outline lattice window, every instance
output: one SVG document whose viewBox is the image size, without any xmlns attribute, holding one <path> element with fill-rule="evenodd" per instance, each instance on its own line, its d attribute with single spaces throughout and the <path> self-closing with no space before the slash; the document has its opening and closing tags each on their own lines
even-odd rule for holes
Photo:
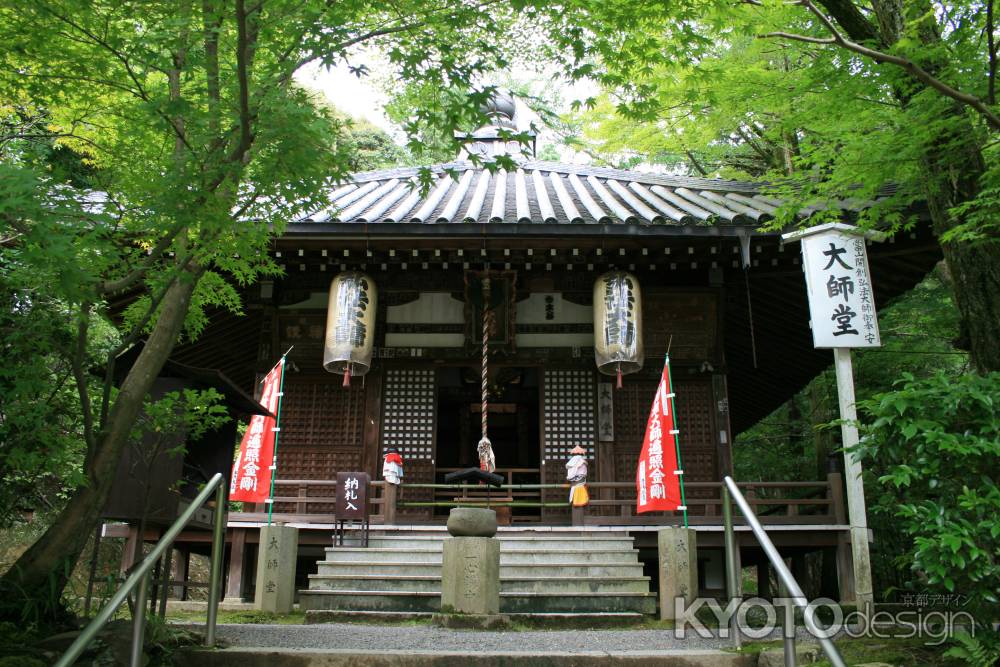
<svg viewBox="0 0 1000 667">
<path fill-rule="evenodd" d="M 389 446 L 397 448 L 405 461 L 431 461 L 434 455 L 435 370 L 405 369 L 390 369 L 386 372 L 384 387 L 384 408 L 382 432 L 382 450 L 383 456 Z"/>
<path fill-rule="evenodd" d="M 685 481 L 718 481 L 718 463 L 714 439 L 712 390 L 709 382 L 675 380 L 675 402 L 681 449 L 682 466 L 685 472 Z M 616 479 L 620 481 L 633 480 L 644 436 L 653 395 L 658 384 L 654 381 L 626 381 L 625 386 L 614 393 L 615 448 L 614 464 Z M 687 497 L 710 497 L 717 493 L 710 489 L 698 490 L 692 489 L 687 493 Z M 629 490 L 618 490 L 619 498 L 631 497 Z"/>
<path fill-rule="evenodd" d="M 363 445 L 365 390 L 362 382 L 354 382 L 350 388 L 342 387 L 339 377 L 325 375 L 312 377 L 292 376 L 286 378 L 282 403 L 281 428 L 278 452 L 278 480 L 335 480 L 337 472 L 363 471 Z M 331 504 L 309 504 L 306 511 L 310 513 L 331 513 L 335 510 L 332 502 L 333 486 L 327 487 L 309 487 L 309 497 L 331 496 Z M 297 496 L 299 487 L 291 485 L 277 485 L 275 496 Z M 294 503 L 275 503 L 275 512 L 297 512 L 299 507 Z"/>
<path fill-rule="evenodd" d="M 544 461 L 564 462 L 570 458 L 569 450 L 578 445 L 587 450 L 589 459 L 593 462 L 595 455 L 596 429 L 595 385 L 593 371 L 575 370 L 545 370 L 544 376 L 543 413 Z"/>
</svg>

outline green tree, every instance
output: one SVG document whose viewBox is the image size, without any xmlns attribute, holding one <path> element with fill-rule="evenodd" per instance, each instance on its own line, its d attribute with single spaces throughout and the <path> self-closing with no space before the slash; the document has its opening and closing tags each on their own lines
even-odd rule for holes
<svg viewBox="0 0 1000 667">
<path fill-rule="evenodd" d="M 748 0 L 741 4 L 689 3 L 674 9 L 673 22 L 645 16 L 637 29 L 618 36 L 622 53 L 613 52 L 611 40 L 601 52 L 603 67 L 576 73 L 598 76 L 608 99 L 591 101 L 598 129 L 592 136 L 600 153 L 615 155 L 627 149 L 695 173 L 766 176 L 782 184 L 773 189 L 791 203 L 778 223 L 788 223 L 792 212 L 805 205 L 825 205 L 848 198 L 880 201 L 862 214 L 862 222 L 899 228 L 914 222 L 909 214 L 917 205 L 927 210 L 947 263 L 963 325 L 963 337 L 978 371 L 1000 369 L 1000 296 L 1000 247 L 997 224 L 1000 187 L 999 130 L 995 94 L 997 37 L 991 2 L 968 1 L 943 5 L 920 0 L 877 0 L 869 5 L 849 0 L 801 0 L 793 4 Z"/>
<path fill-rule="evenodd" d="M 239 310 L 238 286 L 277 271 L 267 254 L 268 242 L 288 221 L 326 206 L 330 187 L 354 168 L 344 124 L 291 83 L 295 71 L 312 61 L 328 65 L 354 58 L 356 48 L 367 45 L 383 49 L 400 78 L 469 88 L 476 73 L 505 65 L 498 44 L 515 17 L 514 9 L 502 4 L 397 2 L 383 7 L 361 2 L 207 0 L 166 2 L 35 0 L 0 5 L 0 21 L 5 37 L 0 59 L 0 97 L 23 109 L 43 109 L 46 135 L 83 158 L 92 171 L 73 181 L 36 158 L 30 131 L 14 138 L 0 165 L 0 217 L 4 226 L 1 264 L 11 269 L 21 292 L 45 295 L 64 309 L 69 370 L 77 397 L 83 481 L 49 529 L 1 579 L 4 615 L 18 617 L 29 607 L 45 606 L 50 591 L 61 591 L 107 498 L 120 454 L 135 426 L 151 384 L 180 336 L 195 336 L 205 324 L 208 306 Z M 119 335 L 99 365 L 102 380 L 92 385 L 90 350 L 95 325 L 115 321 Z M 478 112 L 477 98 L 450 98 L 424 115 L 431 124 Z M 144 349 L 118 386 L 112 384 L 116 356 L 143 337 Z"/>
</svg>

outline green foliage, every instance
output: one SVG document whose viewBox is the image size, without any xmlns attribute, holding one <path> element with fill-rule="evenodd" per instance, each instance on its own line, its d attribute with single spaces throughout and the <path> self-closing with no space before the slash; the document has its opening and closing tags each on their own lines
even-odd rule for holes
<svg viewBox="0 0 1000 667">
<path fill-rule="evenodd" d="M 241 291 L 257 279 L 281 272 L 267 251 L 289 223 L 329 206 L 329 193 L 353 171 L 396 159 L 383 135 L 361 131 L 292 82 L 296 71 L 312 62 L 324 67 L 347 62 L 363 75 L 363 47 L 383 51 L 394 77 L 442 89 L 469 91 L 481 73 L 505 66 L 506 39 L 523 10 L 538 15 L 546 5 L 400 2 L 382 6 L 357 1 L 271 0 L 265 2 L 90 0 L 17 0 L 0 5 L 3 45 L 0 51 L 0 324 L 4 329 L 4 361 L 19 360 L 0 376 L 4 468 L 20 475 L 12 489 L 30 486 L 48 467 L 77 494 L 49 531 L 69 538 L 39 541 L 0 581 L 5 591 L 19 588 L 49 599 L 47 580 L 60 591 L 87 538 L 89 526 L 68 525 L 97 514 L 117 459 L 134 431 L 150 386 L 179 336 L 196 337 L 217 309 L 241 313 Z M 421 112 L 410 127 L 436 128 L 443 134 L 477 113 L 482 94 L 447 96 Z M 119 355 L 145 337 L 147 345 L 116 390 L 116 365 Z M 545 9 L 560 20 L 563 12 Z"/>
<path fill-rule="evenodd" d="M 993 631 L 985 630 L 973 635 L 964 631 L 957 632 L 953 638 L 954 646 L 945 652 L 945 656 L 961 659 L 964 663 L 973 667 L 995 667 L 1000 661 L 1000 633 Z"/>
<path fill-rule="evenodd" d="M 893 390 L 859 403 L 864 435 L 858 452 L 872 468 L 881 472 L 878 481 L 884 491 L 878 499 L 878 510 L 892 514 L 913 545 L 902 558 L 922 581 L 922 586 L 970 597 L 969 610 L 979 614 L 978 621 L 988 622 L 997 608 L 1000 585 L 1000 526 L 995 519 L 1000 513 L 1000 484 L 997 461 L 1000 456 L 1000 373 L 949 378 L 942 373 L 921 381 L 906 372 Z"/>
</svg>

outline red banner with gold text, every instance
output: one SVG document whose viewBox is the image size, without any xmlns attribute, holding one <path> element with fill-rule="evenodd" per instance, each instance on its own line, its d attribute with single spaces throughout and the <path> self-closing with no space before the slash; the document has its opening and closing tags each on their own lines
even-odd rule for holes
<svg viewBox="0 0 1000 667">
<path fill-rule="evenodd" d="M 229 500 L 262 503 L 269 497 L 271 484 L 275 437 L 277 428 L 275 416 L 253 415 L 241 442 L 239 454 L 234 463 L 231 479 Z M 265 377 L 260 403 L 269 412 L 273 415 L 277 413 L 284 362 L 284 357 Z"/>
<path fill-rule="evenodd" d="M 678 466 L 676 445 L 678 433 L 672 408 L 669 361 L 664 367 L 649 415 L 644 441 L 637 467 L 637 513 L 678 510 L 681 506 L 680 473 Z"/>
</svg>

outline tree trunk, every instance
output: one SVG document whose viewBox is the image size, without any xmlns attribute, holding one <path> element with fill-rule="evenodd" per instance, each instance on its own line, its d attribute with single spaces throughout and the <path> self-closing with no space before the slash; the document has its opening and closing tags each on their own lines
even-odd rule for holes
<svg viewBox="0 0 1000 667">
<path fill-rule="evenodd" d="M 0 580 L 0 618 L 17 622 L 29 619 L 51 624 L 59 623 L 66 615 L 60 599 L 77 561 L 107 501 L 121 455 L 149 390 L 170 354 L 181 330 L 191 302 L 192 293 L 204 270 L 196 267 L 182 274 L 165 295 L 157 322 L 138 358 L 124 380 L 93 451 L 88 453 L 84 466 L 87 483 L 76 491 L 66 506 L 42 537 L 29 548 Z"/>
<path fill-rule="evenodd" d="M 996 343 L 1000 328 L 1000 243 L 990 240 L 976 243 L 962 242 L 942 242 L 941 246 L 953 289 L 953 295 L 961 317 L 963 338 L 962 342 L 967 344 L 974 367 L 980 374 L 1000 369 L 1000 346 Z M 954 218 L 949 209 L 960 203 L 973 199 L 978 193 L 980 179 L 985 169 L 981 152 L 972 139 L 973 128 L 969 125 L 966 133 L 956 129 L 952 134 L 935 143 L 925 154 L 925 191 L 935 233 L 939 238 L 962 221 Z"/>
</svg>

